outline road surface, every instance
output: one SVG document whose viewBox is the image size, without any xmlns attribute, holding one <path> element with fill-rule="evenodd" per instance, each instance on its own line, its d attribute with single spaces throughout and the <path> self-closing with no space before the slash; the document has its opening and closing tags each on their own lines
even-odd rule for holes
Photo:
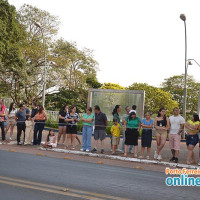
<svg viewBox="0 0 200 200">
<path fill-rule="evenodd" d="M 93 200 L 108 199 L 154 200 L 181 199 L 199 199 L 200 193 L 200 187 L 167 187 L 165 184 L 165 180 L 166 176 L 162 173 L 121 167 L 110 166 L 99 164 L 75 161 L 57 158 L 52 158 L 41 156 L 19 153 L 14 152 L 0 151 L 0 199 L 3 200 L 44 200 L 81 199 L 89 199 Z"/>
</svg>

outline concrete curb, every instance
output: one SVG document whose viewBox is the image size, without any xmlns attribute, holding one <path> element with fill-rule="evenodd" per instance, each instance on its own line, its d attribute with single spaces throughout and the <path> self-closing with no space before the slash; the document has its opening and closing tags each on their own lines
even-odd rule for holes
<svg viewBox="0 0 200 200">
<path fill-rule="evenodd" d="M 123 161 L 134 162 L 150 164 L 155 164 L 167 166 L 172 167 L 184 168 L 191 169 L 196 169 L 200 168 L 199 166 L 190 165 L 184 164 L 166 162 L 162 161 L 150 160 L 134 158 L 128 158 L 120 156 L 109 155 L 101 154 L 92 153 L 77 151 L 68 150 L 64 149 L 48 149 L 41 147 L 38 149 L 45 151 L 51 151 L 63 153 L 75 154 L 76 155 L 81 155 L 93 157 L 106 158 L 106 159 L 119 160 Z"/>
</svg>

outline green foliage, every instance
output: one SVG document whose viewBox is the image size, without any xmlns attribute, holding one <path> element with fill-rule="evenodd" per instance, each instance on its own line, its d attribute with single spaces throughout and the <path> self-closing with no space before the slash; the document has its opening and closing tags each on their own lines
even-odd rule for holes
<svg viewBox="0 0 200 200">
<path fill-rule="evenodd" d="M 172 99 L 172 95 L 169 93 L 159 88 L 154 87 L 144 83 L 134 83 L 127 89 L 134 90 L 144 90 L 145 92 L 145 113 L 148 112 L 149 112 L 152 114 L 158 113 L 158 110 L 162 107 L 164 107 L 166 109 L 168 116 L 171 112 L 172 113 L 174 107 L 178 107 L 178 103 Z"/>
<path fill-rule="evenodd" d="M 18 98 L 18 94 L 16 93 L 11 93 L 15 90 L 17 90 L 22 87 L 21 79 L 20 74 L 24 71 L 25 64 L 21 50 L 21 48 L 24 44 L 24 40 L 26 36 L 26 33 L 23 27 L 19 22 L 17 19 L 15 8 L 13 6 L 9 5 L 8 1 L 4 0 L 0 0 L 0 92 L 6 94 L 7 94 L 13 98 L 15 96 L 16 100 Z"/>
<path fill-rule="evenodd" d="M 184 85 L 184 74 L 180 75 L 178 75 L 167 78 L 162 84 L 163 90 L 170 93 L 175 101 L 179 103 L 180 109 L 182 112 L 183 104 Z M 200 83 L 195 82 L 194 78 L 193 77 L 188 75 L 187 78 L 187 103 L 186 108 L 187 113 L 191 115 L 192 113 L 197 112 L 198 96 L 199 95 Z"/>
<path fill-rule="evenodd" d="M 58 129 L 58 121 L 53 121 L 52 119 L 48 118 L 48 119 L 45 123 L 45 128 L 49 128 Z"/>
<path fill-rule="evenodd" d="M 101 87 L 100 89 L 108 89 L 121 90 L 125 90 L 126 88 L 122 86 L 118 85 L 120 84 L 110 83 L 104 83 Z"/>
<path fill-rule="evenodd" d="M 59 110 L 66 104 L 70 106 L 72 105 L 76 105 L 78 109 L 79 112 L 84 112 L 87 105 L 87 91 L 82 89 L 76 89 L 75 91 L 71 90 L 72 91 L 64 89 L 66 88 L 61 88 L 58 93 L 51 94 L 46 96 L 46 100 L 45 105 L 46 103 L 46 109 L 51 110 Z"/>
<path fill-rule="evenodd" d="M 98 82 L 96 78 L 92 77 L 87 77 L 86 82 L 87 83 L 89 87 L 94 88 L 99 88 L 103 85 L 99 82 Z"/>
</svg>

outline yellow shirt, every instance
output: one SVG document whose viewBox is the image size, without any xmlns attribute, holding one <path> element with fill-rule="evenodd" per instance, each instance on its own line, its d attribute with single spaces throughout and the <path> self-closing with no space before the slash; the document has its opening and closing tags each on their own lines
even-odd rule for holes
<svg viewBox="0 0 200 200">
<path fill-rule="evenodd" d="M 194 126 L 195 128 L 195 125 L 199 125 L 200 123 L 199 121 L 194 122 L 191 120 L 188 121 L 188 122 L 190 126 Z M 187 132 L 192 133 L 197 133 L 200 131 L 198 130 L 191 130 L 187 129 Z"/>
<path fill-rule="evenodd" d="M 111 130 L 112 135 L 116 137 L 119 137 L 120 135 L 120 131 L 121 127 L 119 123 L 116 125 L 112 125 Z"/>
</svg>

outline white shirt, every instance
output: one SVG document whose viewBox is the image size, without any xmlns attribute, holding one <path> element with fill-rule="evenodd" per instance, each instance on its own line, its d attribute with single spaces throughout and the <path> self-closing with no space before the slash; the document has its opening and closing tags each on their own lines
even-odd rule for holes
<svg viewBox="0 0 200 200">
<path fill-rule="evenodd" d="M 169 117 L 170 125 L 170 129 L 169 133 L 172 134 L 176 134 L 178 133 L 180 129 L 180 125 L 181 125 L 185 123 L 185 119 L 181 116 L 180 115 L 176 116 L 173 115 Z"/>
</svg>

